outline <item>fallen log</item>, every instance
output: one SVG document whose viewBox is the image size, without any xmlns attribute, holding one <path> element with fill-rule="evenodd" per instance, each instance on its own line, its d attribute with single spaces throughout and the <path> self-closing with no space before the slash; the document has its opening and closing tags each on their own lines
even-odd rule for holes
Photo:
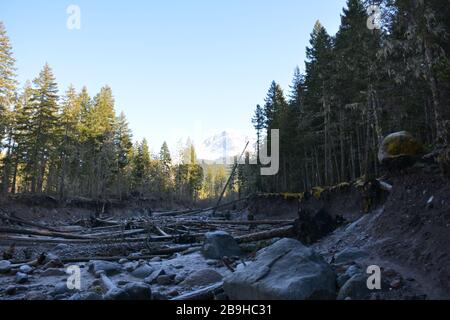
<svg viewBox="0 0 450 320">
<path fill-rule="evenodd" d="M 123 259 L 130 261 L 149 260 L 156 257 L 167 258 L 167 255 L 158 255 L 148 255 L 136 257 L 121 256 L 107 257 L 86 257 L 66 258 L 60 259 L 62 263 L 66 264 L 75 263 L 83 263 L 91 261 L 103 261 L 114 262 L 119 261 Z M 38 260 L 27 261 L 23 260 L 24 261 L 16 261 L 12 263 L 11 268 L 18 268 L 23 265 L 38 266 Z"/>
<path fill-rule="evenodd" d="M 57 232 L 42 230 L 20 229 L 10 228 L 0 227 L 0 232 L 3 233 L 8 234 L 29 235 L 33 235 L 50 237 L 66 239 L 76 239 L 95 240 L 95 239 L 88 236 L 82 235 L 76 235 L 68 233 Z"/>
<path fill-rule="evenodd" d="M 235 237 L 239 244 L 240 243 L 245 243 L 257 241 L 266 240 L 279 237 L 290 237 L 294 235 L 293 230 L 294 232 L 294 230 L 293 226 L 290 226 L 286 227 L 261 232 Z"/>
<path fill-rule="evenodd" d="M 0 219 L 6 221 L 8 221 L 20 224 L 47 230 L 55 232 L 60 232 L 60 230 L 54 229 L 54 228 L 39 224 L 26 221 L 23 220 L 19 218 L 12 217 L 0 215 Z"/>
<path fill-rule="evenodd" d="M 223 288 L 223 282 L 218 283 L 205 288 L 189 293 L 181 295 L 170 300 L 175 301 L 198 301 L 213 300 L 215 297 L 215 292 L 216 292 Z"/>
<path fill-rule="evenodd" d="M 155 228 L 161 235 L 166 237 L 170 237 L 171 235 L 168 234 L 163 230 L 159 227 L 157 226 L 155 226 Z"/>
<path fill-rule="evenodd" d="M 183 224 L 197 224 L 208 225 L 212 224 L 217 225 L 273 225 L 292 224 L 296 221 L 294 220 L 278 220 L 256 221 L 232 221 L 212 220 L 190 220 L 186 221 L 182 221 Z"/>
</svg>

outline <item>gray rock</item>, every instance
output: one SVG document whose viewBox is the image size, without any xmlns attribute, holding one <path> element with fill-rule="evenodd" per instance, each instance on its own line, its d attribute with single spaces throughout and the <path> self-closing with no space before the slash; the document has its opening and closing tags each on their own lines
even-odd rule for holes
<svg viewBox="0 0 450 320">
<path fill-rule="evenodd" d="M 115 288 L 109 291 L 105 296 L 105 300 L 151 300 L 152 296 L 151 287 L 145 284 L 141 283 L 131 283 L 122 288 Z"/>
<path fill-rule="evenodd" d="M 137 262 L 128 262 L 124 264 L 123 265 L 123 269 L 128 272 L 133 272 L 139 265 L 139 263 Z"/>
<path fill-rule="evenodd" d="M 216 271 L 212 269 L 204 269 L 196 272 L 188 276 L 180 285 L 184 287 L 190 288 L 195 287 L 205 286 L 217 283 L 223 280 L 223 276 L 219 273 Z"/>
<path fill-rule="evenodd" d="M 5 294 L 10 295 L 14 295 L 16 294 L 18 290 L 17 291 L 17 286 L 11 285 L 9 286 L 5 289 Z"/>
<path fill-rule="evenodd" d="M 70 290 L 68 287 L 66 282 L 62 283 L 60 283 L 56 285 L 53 291 L 52 295 L 55 297 L 59 295 L 64 295 L 69 293 L 73 293 L 77 291 L 75 290 Z"/>
<path fill-rule="evenodd" d="M 202 251 L 203 255 L 208 259 L 221 259 L 225 256 L 230 257 L 239 256 L 243 255 L 242 254 L 241 250 L 236 240 L 229 234 L 220 230 L 215 232 L 207 233 L 203 246 Z"/>
<path fill-rule="evenodd" d="M 0 263 L 0 274 L 5 274 L 10 272 L 11 268 L 11 262 L 6 260 L 1 260 Z"/>
<path fill-rule="evenodd" d="M 385 284 L 382 284 L 382 290 L 370 290 L 367 285 L 367 282 L 369 275 L 364 274 L 360 273 L 355 275 L 347 281 L 339 291 L 337 299 L 340 300 L 344 300 L 348 299 L 353 300 L 369 300 L 373 293 L 378 293 L 384 290 L 386 286 Z"/>
<path fill-rule="evenodd" d="M 129 260 L 127 259 L 121 259 L 118 261 L 120 262 L 118 263 L 123 265 L 129 262 Z"/>
<path fill-rule="evenodd" d="M 160 275 L 156 280 L 157 284 L 162 286 L 166 286 L 172 284 L 173 284 L 174 280 L 170 276 L 166 275 Z"/>
<path fill-rule="evenodd" d="M 164 269 L 159 269 L 157 270 L 156 270 L 149 276 L 144 279 L 144 282 L 147 284 L 152 284 L 156 283 L 157 278 L 162 275 L 166 275 L 166 273 Z"/>
<path fill-rule="evenodd" d="M 58 277 L 60 276 L 64 276 L 66 275 L 66 271 L 63 269 L 54 268 L 50 268 L 45 270 L 40 274 L 42 277 L 49 277 L 54 276 Z"/>
<path fill-rule="evenodd" d="M 238 271 L 226 277 L 224 281 L 224 288 L 225 292 L 231 300 L 317 300 L 334 299 L 336 295 L 336 275 L 329 265 L 325 262 L 323 258 L 310 248 L 306 247 L 296 240 L 290 239 L 283 239 L 258 252 L 254 262 L 249 263 Z"/>
<path fill-rule="evenodd" d="M 135 277 L 140 279 L 144 279 L 151 275 L 154 271 L 154 269 L 148 265 L 147 264 L 143 264 L 145 265 L 140 266 L 134 270 L 131 274 Z"/>
<path fill-rule="evenodd" d="M 18 272 L 16 275 L 15 282 L 19 284 L 23 284 L 28 282 L 29 280 L 29 279 L 28 275 L 24 273 Z"/>
<path fill-rule="evenodd" d="M 357 261 L 361 259 L 367 258 L 369 255 L 367 252 L 359 249 L 353 248 L 347 248 L 335 255 L 335 264 L 342 264 Z"/>
<path fill-rule="evenodd" d="M 28 274 L 32 273 L 32 272 L 34 269 L 28 265 L 24 265 L 20 267 L 19 270 L 21 273 Z"/>
<path fill-rule="evenodd" d="M 102 261 L 99 260 L 95 261 L 90 261 L 88 271 L 94 274 L 97 274 L 102 271 L 108 276 L 112 276 L 118 274 L 122 272 L 122 266 L 119 264 L 114 262 Z"/>
<path fill-rule="evenodd" d="M 174 278 L 174 283 L 176 284 L 180 284 L 182 282 L 186 279 L 186 276 L 182 275 L 176 275 L 175 280 Z"/>
</svg>

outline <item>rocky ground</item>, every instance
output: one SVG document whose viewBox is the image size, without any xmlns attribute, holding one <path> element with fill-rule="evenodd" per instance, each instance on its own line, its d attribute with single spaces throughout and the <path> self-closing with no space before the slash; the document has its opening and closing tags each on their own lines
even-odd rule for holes
<svg viewBox="0 0 450 320">
<path fill-rule="evenodd" d="M 0 261 L 0 300 L 50 300 L 149 299 L 156 300 L 179 299 L 323 299 L 358 300 L 391 299 L 400 300 L 450 299 L 450 204 L 450 186 L 447 180 L 422 168 L 415 168 L 386 180 L 393 186 L 389 195 L 367 213 L 360 207 L 360 202 L 354 200 L 348 208 L 339 200 L 339 206 L 333 199 L 339 199 L 337 194 L 316 200 L 313 207 L 323 212 L 340 211 L 345 220 L 336 230 L 311 244 L 305 245 L 295 239 L 305 239 L 297 235 L 286 233 L 286 237 L 266 233 L 280 226 L 266 225 L 235 225 L 219 224 L 245 220 L 247 213 L 241 208 L 220 218 L 211 216 L 211 212 L 207 210 L 195 213 L 182 213 L 161 224 L 166 230 L 173 230 L 172 222 L 181 219 L 184 224 L 195 222 L 192 227 L 197 233 L 201 230 L 207 234 L 185 244 L 167 241 L 156 244 L 129 240 L 125 243 L 105 243 L 101 241 L 85 243 L 35 243 L 28 241 L 36 235 L 29 235 L 26 243 L 18 242 L 13 247 L 10 241 L 2 240 L 0 247 L 4 260 Z M 88 217 L 84 214 L 69 214 L 65 220 L 44 218 L 45 225 L 76 231 L 78 227 L 67 224 Z M 70 290 L 67 285 L 68 268 L 78 266 L 81 271 L 81 290 Z M 367 282 L 376 267 L 380 269 L 381 289 L 368 289 Z M 57 214 L 57 209 L 51 209 L 38 214 Z M 120 219 L 120 211 L 112 216 L 116 220 Z M 268 218 L 260 215 L 255 218 L 262 221 Z M 96 227 L 97 232 L 111 227 Z M 3 226 L 11 227 L 10 221 Z M 21 216 L 18 209 L 15 216 Z M 267 237 L 260 237 L 262 231 Z"/>
</svg>

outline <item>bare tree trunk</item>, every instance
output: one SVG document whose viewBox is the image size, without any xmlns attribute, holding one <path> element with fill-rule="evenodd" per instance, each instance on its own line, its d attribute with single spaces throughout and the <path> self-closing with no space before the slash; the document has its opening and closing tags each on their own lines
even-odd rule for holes
<svg viewBox="0 0 450 320">
<path fill-rule="evenodd" d="M 428 82 L 432 95 L 433 104 L 434 108 L 434 114 L 436 130 L 436 143 L 446 145 L 448 144 L 447 132 L 442 114 L 443 114 L 441 107 L 439 90 L 438 87 L 438 83 L 433 71 L 433 59 L 431 49 L 428 43 L 428 41 L 424 40 L 424 49 L 425 57 Z"/>
</svg>

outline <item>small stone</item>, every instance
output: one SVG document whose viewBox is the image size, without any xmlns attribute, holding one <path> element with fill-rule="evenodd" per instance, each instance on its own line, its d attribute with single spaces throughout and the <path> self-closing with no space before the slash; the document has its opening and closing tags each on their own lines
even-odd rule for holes
<svg viewBox="0 0 450 320">
<path fill-rule="evenodd" d="M 177 284 L 178 284 L 184 281 L 187 278 L 183 275 L 176 275 L 175 280 L 174 278 L 174 283 Z"/>
<path fill-rule="evenodd" d="M 217 261 L 215 260 L 208 260 L 206 261 L 207 265 L 212 266 L 213 266 L 217 265 Z"/>
<path fill-rule="evenodd" d="M 402 285 L 402 280 L 400 279 L 396 279 L 394 280 L 390 283 L 390 287 L 395 289 L 399 289 Z"/>
<path fill-rule="evenodd" d="M 34 269 L 28 265 L 24 265 L 20 267 L 19 270 L 22 273 L 26 274 L 30 274 Z"/>
<path fill-rule="evenodd" d="M 148 265 L 146 264 L 143 265 L 137 268 L 131 273 L 132 275 L 133 276 L 137 278 L 144 279 L 151 275 L 154 271 L 154 269 Z"/>
<path fill-rule="evenodd" d="M 2 260 L 1 262 L 0 260 L 0 274 L 5 274 L 10 272 L 11 268 L 11 262 L 6 260 Z"/>
<path fill-rule="evenodd" d="M 144 282 L 148 284 L 154 284 L 159 276 L 164 275 L 166 275 L 166 273 L 164 269 L 159 269 L 155 271 L 149 276 L 144 279 Z"/>
<path fill-rule="evenodd" d="M 13 285 L 9 286 L 5 289 L 5 293 L 8 295 L 15 295 L 17 292 L 17 287 L 15 286 L 11 286 Z"/>
<path fill-rule="evenodd" d="M 29 280 L 29 279 L 28 275 L 24 273 L 18 272 L 16 275 L 15 282 L 19 284 L 23 284 L 28 282 Z"/>
<path fill-rule="evenodd" d="M 427 209 L 429 209 L 429 210 L 434 208 L 434 196 L 432 196 L 432 198 L 431 196 L 427 202 Z"/>
<path fill-rule="evenodd" d="M 170 297 L 176 297 L 180 295 L 178 291 L 176 290 L 172 290 L 174 291 L 170 291 L 167 295 Z"/>
<path fill-rule="evenodd" d="M 169 285 L 173 283 L 173 279 L 170 276 L 166 275 L 160 275 L 156 280 L 157 284 L 164 286 Z"/>
<path fill-rule="evenodd" d="M 151 259 L 150 262 L 161 262 L 162 261 L 161 257 L 155 257 Z"/>
<path fill-rule="evenodd" d="M 119 262 L 119 264 L 123 264 L 122 265 L 127 263 L 130 261 L 127 259 L 120 259 Z"/>
<path fill-rule="evenodd" d="M 66 282 L 64 282 L 56 285 L 52 294 L 52 295 L 56 297 L 56 296 L 69 293 L 75 291 L 69 289 Z"/>
</svg>

